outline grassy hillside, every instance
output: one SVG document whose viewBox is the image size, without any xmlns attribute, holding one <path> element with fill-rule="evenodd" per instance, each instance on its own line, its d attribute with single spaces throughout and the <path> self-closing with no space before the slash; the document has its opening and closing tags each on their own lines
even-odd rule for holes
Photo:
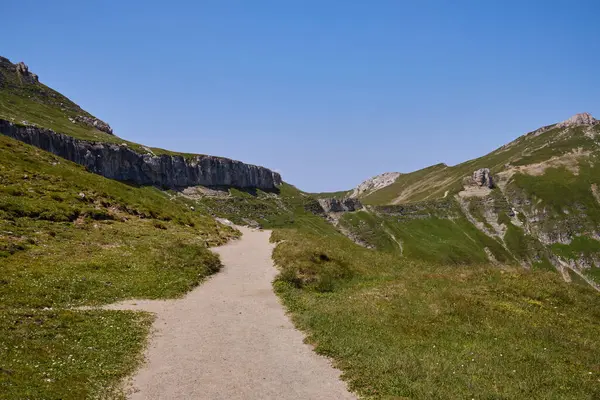
<svg viewBox="0 0 600 400">
<path fill-rule="evenodd" d="M 50 398 L 77 399 L 120 394 L 117 383 L 137 365 L 149 329 L 150 315 L 110 311 L 72 311 L 75 306 L 104 304 L 127 298 L 169 298 L 181 295 L 200 283 L 204 277 L 219 270 L 219 260 L 206 247 L 224 242 L 238 233 L 218 224 L 210 217 L 190 208 L 190 203 L 150 187 L 140 188 L 113 181 L 85 171 L 82 167 L 7 137 L 0 136 L 0 266 L 2 273 L 0 284 L 0 330 L 4 341 L 0 349 L 0 392 L 3 398 Z"/>
<path fill-rule="evenodd" d="M 353 390 L 368 398 L 387 399 L 524 398 L 596 399 L 600 394 L 598 383 L 600 349 L 597 339 L 600 296 L 571 269 L 564 272 L 575 281 L 567 284 L 551 263 L 557 257 L 581 260 L 581 256 L 597 257 L 598 242 L 586 236 L 594 233 L 597 203 L 594 145 L 581 127 L 572 129 L 573 138 L 566 138 L 563 131 L 548 129 L 548 137 L 534 133 L 492 154 L 491 158 L 474 160 L 457 168 L 438 165 L 410 177 L 402 176 L 395 182 L 412 190 L 405 203 L 392 206 L 370 206 L 364 211 L 341 215 L 339 224 L 375 249 L 361 248 L 329 225 L 318 224 L 307 207 L 295 208 L 294 225 L 278 224 L 271 238 L 279 243 L 273 256 L 281 271 L 275 286 L 298 327 L 306 331 L 317 351 L 333 358 Z M 463 177 L 495 160 L 496 175 L 506 170 L 505 161 L 511 159 L 513 168 L 546 159 L 557 160 L 534 173 L 517 169 L 497 180 L 502 186 L 481 197 L 454 197 L 463 188 Z M 563 234 L 582 233 L 569 244 L 548 245 L 544 239 Z M 288 205 L 287 195 L 299 200 L 307 197 L 288 186 L 279 200 Z M 573 152 L 574 142 L 590 153 L 581 158 L 560 159 Z M 558 146 L 549 151 L 544 144 L 549 136 Z M 594 278 L 599 268 L 593 267 L 582 272 Z M 229 213 L 243 215 L 245 211 L 229 209 Z M 447 186 L 436 186 L 441 176 Z"/>
<path fill-rule="evenodd" d="M 14 65 L 7 59 L 0 57 L 0 118 L 22 125 L 34 125 L 68 135 L 79 139 L 96 142 L 119 144 L 126 144 L 130 148 L 140 153 L 151 152 L 156 155 L 165 154 L 189 157 L 194 156 L 194 154 L 174 152 L 158 148 L 150 148 L 104 132 L 80 122 L 74 122 L 77 116 L 94 117 L 68 98 L 40 82 L 26 83 L 14 70 Z"/>
<path fill-rule="evenodd" d="M 345 238 L 292 230 L 278 230 L 273 235 L 274 240 L 286 240 L 276 247 L 274 259 L 283 269 L 275 287 L 292 314 L 295 324 L 309 334 L 309 340 L 319 353 L 332 357 L 353 390 L 368 398 L 383 399 L 447 399 L 466 398 L 511 399 L 596 399 L 600 394 L 598 382 L 600 346 L 598 341 L 600 298 L 590 287 L 565 284 L 557 273 L 540 270 L 528 271 L 518 267 L 457 266 L 418 262 L 359 247 Z"/>
<path fill-rule="evenodd" d="M 279 194 L 266 193 L 259 190 L 253 193 L 240 191 L 236 189 L 228 189 L 228 196 L 222 197 L 216 197 L 206 196 L 196 201 L 196 207 L 213 216 L 227 219 L 237 224 L 259 225 L 264 228 L 271 229 L 283 228 L 308 229 L 315 232 L 334 233 L 341 236 L 319 213 L 323 211 L 317 201 L 311 196 L 284 182 L 279 188 Z"/>
<path fill-rule="evenodd" d="M 566 280 L 574 273 L 577 281 L 586 280 L 588 284 L 600 288 L 600 254 L 597 243 L 600 231 L 600 201 L 598 160 L 600 156 L 600 123 L 593 125 L 551 125 L 529 133 L 485 156 L 453 166 L 439 164 L 414 172 L 400 175 L 393 183 L 361 198 L 362 203 L 372 206 L 378 217 L 368 216 L 362 213 L 342 218 L 341 224 L 360 239 L 380 249 L 399 249 L 397 242 L 406 242 L 407 255 L 415 255 L 420 259 L 434 261 L 457 254 L 465 262 L 480 260 L 482 251 L 487 248 L 500 263 L 517 262 L 529 267 L 552 267 L 562 272 Z M 463 216 L 469 221 L 458 224 L 455 215 L 441 215 L 450 221 L 430 220 L 428 215 L 417 221 L 407 218 L 396 218 L 393 211 L 378 206 L 393 204 L 411 206 L 454 198 L 460 204 Z M 496 190 L 470 191 L 467 182 L 473 171 L 488 167 L 495 182 Z M 508 259 L 490 245 L 498 241 L 509 255 Z M 438 242 L 444 242 L 441 253 L 437 252 Z M 422 250 L 414 253 L 416 242 Z M 588 245 L 581 251 L 582 242 Z M 460 253 L 459 248 L 470 249 Z M 473 235 L 473 228 L 480 232 Z M 419 236 L 420 230 L 427 233 Z M 446 230 L 440 225 L 448 225 Z"/>
<path fill-rule="evenodd" d="M 600 124 L 590 128 L 580 127 L 566 129 L 555 127 L 549 127 L 547 131 L 529 133 L 485 156 L 453 166 L 439 164 L 417 171 L 401 175 L 393 184 L 372 193 L 361 199 L 363 203 L 377 205 L 407 203 L 444 197 L 446 193 L 453 195 L 462 190 L 462 181 L 465 176 L 470 176 L 474 170 L 482 168 L 489 168 L 494 175 L 511 168 L 547 161 L 553 157 L 562 157 L 577 150 L 583 153 L 590 151 L 596 153 L 599 148 L 595 138 L 590 137 L 590 133 L 596 135 L 600 133 Z"/>
<path fill-rule="evenodd" d="M 342 216 L 341 224 L 367 243 L 379 250 L 395 253 L 409 259 L 445 265 L 489 264 L 490 260 L 484 249 L 487 248 L 500 263 L 511 264 L 515 261 L 500 242 L 487 236 L 478 230 L 462 216 L 448 218 L 433 216 L 425 218 L 408 218 L 396 217 L 388 214 L 365 211 L 354 213 L 349 213 Z"/>
<path fill-rule="evenodd" d="M 105 304 L 128 298 L 173 298 L 184 294 L 220 268 L 220 260 L 207 248 L 224 242 L 240 233 L 217 222 L 206 212 L 194 208 L 194 201 L 150 187 L 137 187 L 104 178 L 88 172 L 82 167 L 28 145 L 0 135 L 0 317 L 0 331 L 4 340 L 0 350 L 0 397 L 13 399 L 36 398 L 51 399 L 112 398 L 121 396 L 120 381 L 138 365 L 152 318 L 149 314 L 112 311 L 76 311 L 75 307 Z M 124 144 L 141 153 L 178 154 L 159 149 L 149 149 L 86 125 L 78 117 L 94 118 L 66 97 L 16 69 L 8 60 L 0 57 L 0 118 L 24 125 L 35 125 L 89 141 Z"/>
</svg>

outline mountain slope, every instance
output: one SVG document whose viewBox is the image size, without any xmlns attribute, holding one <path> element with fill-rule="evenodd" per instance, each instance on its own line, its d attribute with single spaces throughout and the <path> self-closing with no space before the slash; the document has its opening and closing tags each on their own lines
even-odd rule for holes
<svg viewBox="0 0 600 400">
<path fill-rule="evenodd" d="M 376 205 L 387 204 L 399 204 L 444 197 L 447 191 L 450 196 L 456 194 L 463 188 L 462 180 L 476 170 L 482 168 L 489 168 L 492 174 L 504 173 L 505 177 L 515 172 L 528 173 L 537 173 L 548 167 L 557 166 L 570 166 L 598 151 L 600 135 L 600 123 L 588 114 L 583 112 L 564 122 L 544 127 L 520 137 L 512 142 L 482 157 L 453 166 L 439 164 L 414 172 L 399 175 L 395 181 L 377 190 L 357 195 L 363 203 Z"/>
<path fill-rule="evenodd" d="M 394 181 L 374 191 L 365 192 L 353 191 L 368 206 L 366 211 L 345 215 L 340 220 L 341 225 L 355 237 L 379 249 L 405 249 L 404 256 L 412 255 L 425 260 L 436 254 L 446 263 L 448 256 L 457 252 L 456 262 L 465 263 L 481 258 L 475 254 L 487 254 L 489 263 L 520 264 L 526 267 L 538 266 L 544 268 L 553 265 L 567 281 L 584 281 L 600 290 L 600 166 L 600 122 L 584 112 L 558 124 L 547 126 L 525 135 L 487 155 L 452 167 L 441 163 L 415 172 L 398 175 Z M 445 224 L 444 220 L 454 223 L 464 220 L 467 224 L 437 231 L 437 236 L 414 236 L 420 230 L 433 232 Z M 479 249 L 466 254 L 460 247 L 470 242 Z M 446 244 L 442 253 L 432 252 L 440 239 Z M 473 228 L 480 232 L 477 236 L 468 232 Z M 397 246 L 389 246 L 393 242 L 400 242 Z"/>
<path fill-rule="evenodd" d="M 337 235 L 288 229 L 275 231 L 274 238 L 281 241 L 273 257 L 283 269 L 276 286 L 299 327 L 306 330 L 317 351 L 334 358 L 352 388 L 368 399 L 445 399 L 468 398 L 505 399 L 589 399 L 598 398 L 598 314 L 600 297 L 591 286 L 598 288 L 598 216 L 597 124 L 583 125 L 552 126 L 523 137 L 485 157 L 452 167 L 441 164 L 399 177 L 390 185 L 360 197 L 367 204 L 363 210 L 329 215 L 348 238 Z M 350 239 L 369 247 L 354 245 Z"/>
<path fill-rule="evenodd" d="M 107 124 L 91 115 L 65 96 L 41 83 L 36 75 L 30 72 L 27 66 L 22 63 L 14 64 L 4 57 L 0 57 L 0 118 L 24 125 L 35 125 L 66 134 L 78 139 L 119 144 L 124 141 L 112 134 L 112 129 Z"/>
<path fill-rule="evenodd" d="M 280 175 L 266 168 L 247 164 L 221 157 L 172 152 L 125 141 L 114 135 L 109 125 L 84 111 L 70 100 L 39 82 L 38 77 L 30 72 L 24 63 L 12 64 L 6 59 L 0 57 L 0 133 L 36 146 L 82 165 L 91 171 L 109 178 L 144 185 L 153 185 L 172 188 L 198 185 L 249 188 L 260 188 L 264 190 L 276 190 L 281 181 Z"/>
<path fill-rule="evenodd" d="M 0 350 L 0 391 L 3 398 L 118 398 L 120 380 L 137 367 L 152 316 L 110 311 L 72 311 L 73 306 L 101 304 L 132 297 L 165 298 L 181 295 L 219 269 L 219 260 L 206 246 L 219 244 L 236 235 L 233 230 L 217 223 L 207 215 L 192 210 L 190 203 L 152 187 L 134 187 L 87 172 L 83 167 L 0 134 L 0 331 L 4 344 Z"/>
<path fill-rule="evenodd" d="M 108 179 L 66 159 L 5 135 L 0 135 L 0 325 L 3 344 L 0 348 L 0 397 L 16 399 L 31 398 L 122 398 L 121 381 L 139 365 L 152 318 L 150 314 L 99 310 L 77 311 L 73 307 L 105 304 L 128 298 L 170 298 L 182 295 L 220 269 L 220 261 L 208 248 L 238 236 L 239 232 L 218 222 L 194 202 L 172 191 L 164 191 L 152 186 L 139 186 Z M 46 132 L 60 141 L 85 140 L 97 147 L 124 142 L 111 133 L 110 128 L 58 93 L 41 84 L 24 66 L 0 58 L 0 116 L 7 124 L 32 133 Z M 64 132 L 61 136 L 46 128 Z"/>
</svg>

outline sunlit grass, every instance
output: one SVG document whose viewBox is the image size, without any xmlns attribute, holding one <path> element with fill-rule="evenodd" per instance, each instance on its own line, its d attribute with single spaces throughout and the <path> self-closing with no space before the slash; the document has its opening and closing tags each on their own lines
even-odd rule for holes
<svg viewBox="0 0 600 400">
<path fill-rule="evenodd" d="M 184 294 L 220 268 L 219 258 L 207 249 L 239 234 L 232 229 L 216 223 L 212 218 L 194 209 L 192 203 L 178 196 L 172 196 L 155 188 L 129 186 L 88 172 L 82 167 L 4 136 L 0 136 L 0 334 L 0 397 L 11 399 L 57 399 L 112 398 L 122 396 L 120 381 L 138 365 L 149 328 L 150 317 L 144 314 L 119 311 L 76 311 L 74 306 L 99 305 L 129 298 L 173 298 Z"/>
<path fill-rule="evenodd" d="M 519 267 L 503 268 L 484 266 L 444 266 L 412 261 L 361 248 L 343 238 L 320 236 L 279 229 L 273 235 L 274 240 L 285 240 L 276 248 L 274 259 L 283 270 L 275 286 L 298 327 L 306 331 L 318 352 L 332 357 L 352 389 L 369 398 L 452 399 L 460 398 L 513 399 L 593 399 L 600 395 L 599 335 L 600 297 L 591 288 L 564 283 L 557 273 L 539 270 L 528 271 Z"/>
</svg>

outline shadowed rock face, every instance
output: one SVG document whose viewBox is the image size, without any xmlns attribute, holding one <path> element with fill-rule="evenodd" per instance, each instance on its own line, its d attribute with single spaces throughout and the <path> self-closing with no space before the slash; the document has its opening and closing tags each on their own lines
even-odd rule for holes
<svg viewBox="0 0 600 400">
<path fill-rule="evenodd" d="M 46 129 L 30 126 L 22 126 L 0 119 L 0 133 L 37 147 L 84 166 L 90 171 L 111 179 L 131 182 L 142 185 L 153 185 L 167 187 L 183 187 L 200 185 L 207 186 L 224 186 L 242 188 L 257 188 L 263 190 L 272 190 L 282 183 L 280 175 L 266 168 L 224 158 L 209 156 L 197 156 L 189 159 L 180 156 L 140 154 L 125 146 L 103 143 L 95 143 L 81 140 Z"/>
</svg>

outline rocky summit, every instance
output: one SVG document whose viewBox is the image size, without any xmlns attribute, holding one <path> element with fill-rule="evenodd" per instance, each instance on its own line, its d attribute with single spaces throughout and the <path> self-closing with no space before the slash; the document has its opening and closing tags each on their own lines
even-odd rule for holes
<svg viewBox="0 0 600 400">
<path fill-rule="evenodd" d="M 23 81 L 27 83 L 32 84 L 36 83 L 40 80 L 39 79 L 37 75 L 30 72 L 28 67 L 25 63 L 21 62 L 20 62 L 16 64 L 15 68 L 16 72 L 22 80 Z"/>
<path fill-rule="evenodd" d="M 579 113 L 562 122 L 558 123 L 556 126 L 560 128 L 574 126 L 591 125 L 595 125 L 600 124 L 600 121 L 594 118 L 591 114 L 586 112 L 582 113 Z"/>
</svg>

